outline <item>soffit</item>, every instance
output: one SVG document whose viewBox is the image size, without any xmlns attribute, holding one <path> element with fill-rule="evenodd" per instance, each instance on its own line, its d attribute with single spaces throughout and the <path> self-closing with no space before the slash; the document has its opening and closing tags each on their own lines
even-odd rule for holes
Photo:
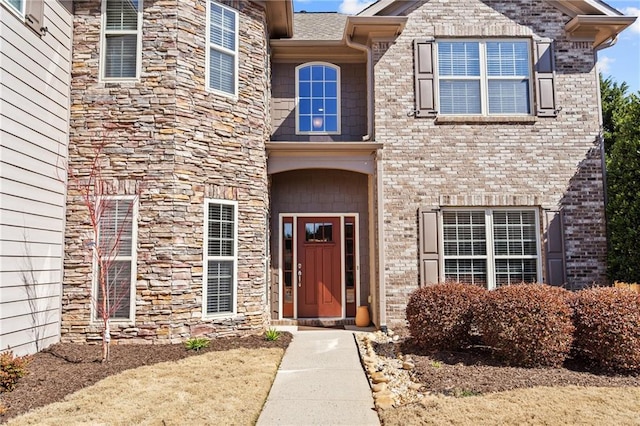
<svg viewBox="0 0 640 426">
<path fill-rule="evenodd" d="M 366 52 L 362 49 L 351 47 L 349 42 L 353 42 L 363 45 L 368 45 L 372 39 L 393 39 L 403 31 L 407 17 L 371 17 L 349 16 L 329 13 L 315 14 L 301 13 L 295 15 L 294 22 L 295 36 L 289 39 L 270 40 L 273 61 L 282 62 L 294 62 L 314 60 L 323 60 L 335 62 L 366 62 L 367 58 Z M 331 17 L 321 23 L 317 22 L 320 15 Z M 317 26 L 317 31 L 312 31 Z"/>
</svg>

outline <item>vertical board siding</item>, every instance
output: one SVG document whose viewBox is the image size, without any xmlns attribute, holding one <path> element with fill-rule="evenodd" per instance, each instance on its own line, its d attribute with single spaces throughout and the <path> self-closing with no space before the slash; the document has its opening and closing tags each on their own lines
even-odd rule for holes
<svg viewBox="0 0 640 426">
<path fill-rule="evenodd" d="M 49 30 L 45 36 L 39 37 L 17 17 L 3 9 L 0 21 L 0 170 L 0 352 L 9 348 L 19 355 L 36 352 L 60 340 L 60 308 L 62 288 L 62 266 L 64 229 L 66 165 L 68 134 L 72 23 L 72 14 L 57 1 L 46 1 L 44 11 L 44 24 Z"/>
</svg>

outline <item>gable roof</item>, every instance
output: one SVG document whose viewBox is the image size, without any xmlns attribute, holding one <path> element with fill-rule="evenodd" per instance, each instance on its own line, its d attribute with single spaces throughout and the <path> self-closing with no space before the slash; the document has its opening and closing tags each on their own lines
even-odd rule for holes
<svg viewBox="0 0 640 426">
<path fill-rule="evenodd" d="M 636 21 L 635 17 L 626 16 L 601 0 L 541 0 L 552 5 L 572 19 L 564 26 L 572 41 L 586 41 L 591 42 L 594 48 L 608 47 L 614 44 L 619 33 Z M 357 16 L 396 16 L 401 14 L 419 1 L 415 0 L 411 1 L 405 0 L 379 0 L 362 11 Z"/>
<path fill-rule="evenodd" d="M 293 40 L 341 40 L 343 36 L 344 31 L 347 20 L 347 15 L 334 12 L 300 12 L 293 15 Z"/>
</svg>

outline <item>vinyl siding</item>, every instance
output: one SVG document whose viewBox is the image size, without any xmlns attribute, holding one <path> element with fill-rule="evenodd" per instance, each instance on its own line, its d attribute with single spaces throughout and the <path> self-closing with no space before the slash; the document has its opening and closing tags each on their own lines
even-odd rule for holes
<svg viewBox="0 0 640 426">
<path fill-rule="evenodd" d="M 49 31 L 44 37 L 38 37 L 16 16 L 0 5 L 0 286 L 0 351 L 10 348 L 18 355 L 34 352 L 60 340 L 60 311 L 62 287 L 62 266 L 64 230 L 66 166 L 68 134 L 72 23 L 70 8 L 57 1 L 45 1 L 44 24 Z"/>
</svg>

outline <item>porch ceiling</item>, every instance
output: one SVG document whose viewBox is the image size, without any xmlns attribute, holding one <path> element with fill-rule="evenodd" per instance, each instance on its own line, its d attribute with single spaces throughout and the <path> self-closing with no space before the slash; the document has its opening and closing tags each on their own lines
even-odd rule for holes
<svg viewBox="0 0 640 426">
<path fill-rule="evenodd" d="M 268 142 L 266 146 L 267 150 L 267 174 L 273 174 L 291 170 L 310 169 L 321 169 L 319 168 L 346 170 L 371 175 L 375 174 L 375 160 L 377 151 L 383 148 L 382 143 L 362 142 L 323 142 L 319 143 L 309 142 Z"/>
</svg>

